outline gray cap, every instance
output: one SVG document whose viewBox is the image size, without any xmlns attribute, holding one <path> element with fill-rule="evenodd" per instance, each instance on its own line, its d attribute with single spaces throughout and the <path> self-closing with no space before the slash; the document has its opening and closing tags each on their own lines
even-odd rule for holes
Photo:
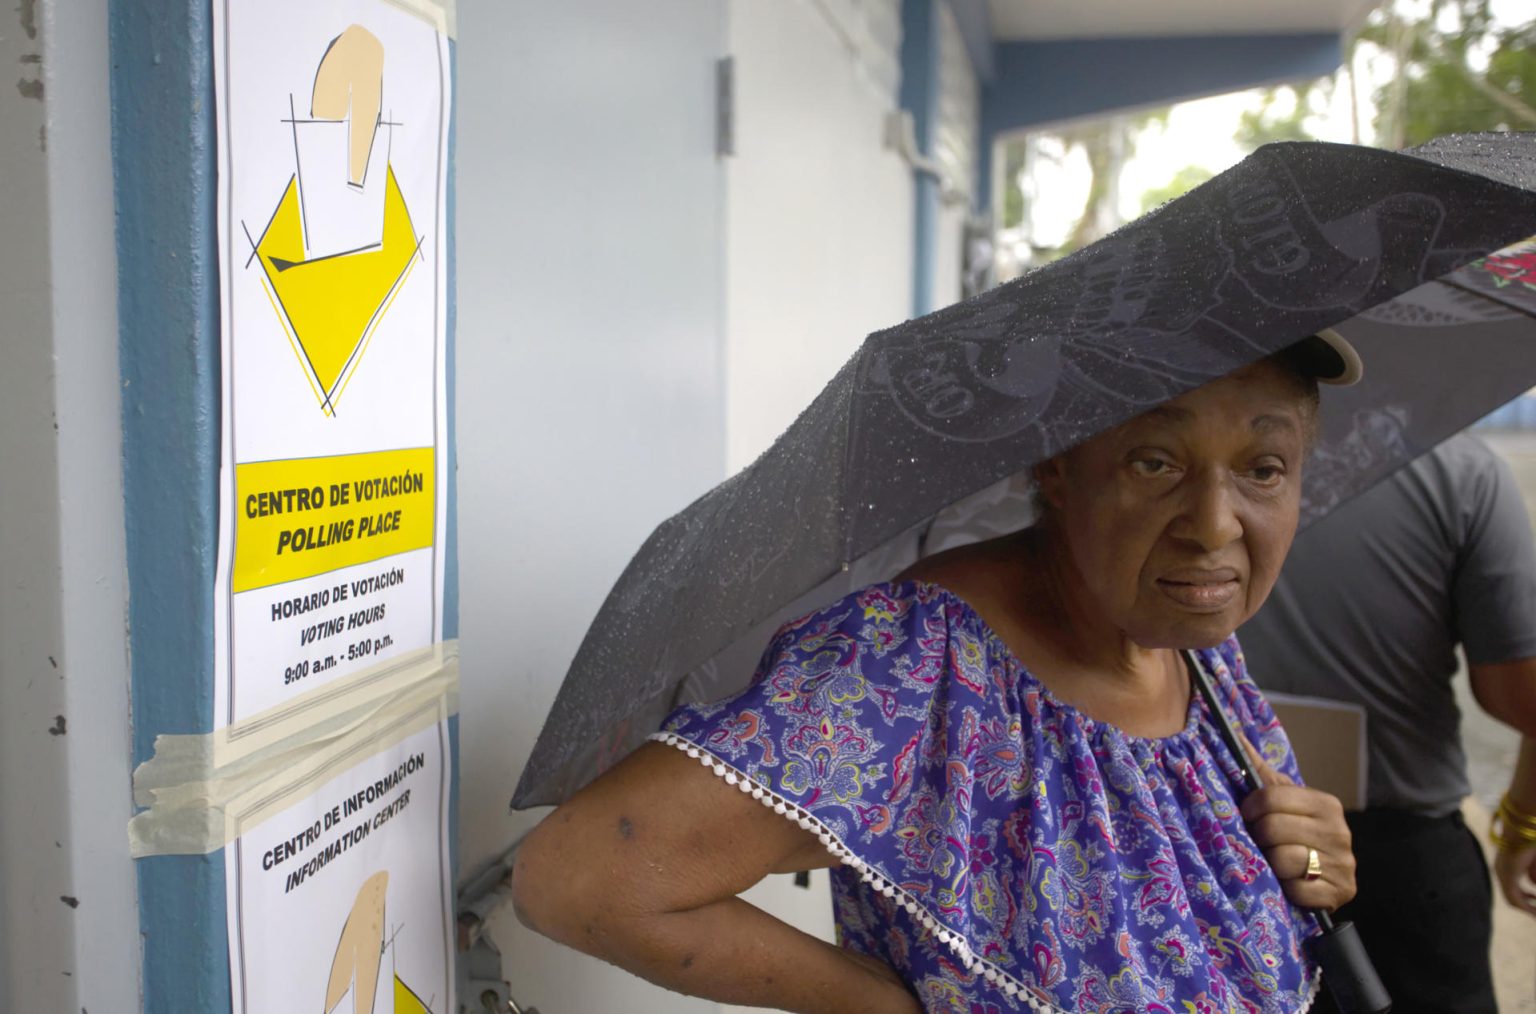
<svg viewBox="0 0 1536 1014">
<path fill-rule="evenodd" d="M 1338 386 L 1351 386 L 1362 378 L 1364 370 L 1361 358 L 1353 345 L 1335 330 L 1326 327 L 1287 348 L 1285 352 L 1288 359 L 1301 371 L 1312 376 L 1320 383 Z"/>
</svg>

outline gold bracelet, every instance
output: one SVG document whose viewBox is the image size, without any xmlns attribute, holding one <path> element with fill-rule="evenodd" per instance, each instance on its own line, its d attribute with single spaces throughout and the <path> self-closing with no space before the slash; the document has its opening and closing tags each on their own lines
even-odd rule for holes
<svg viewBox="0 0 1536 1014">
<path fill-rule="evenodd" d="M 1536 815 L 1530 814 L 1523 811 L 1512 801 L 1507 791 L 1500 801 L 1499 811 L 1507 823 L 1523 829 L 1527 829 L 1536 832 Z"/>
<path fill-rule="evenodd" d="M 1499 808 L 1490 821 L 1489 832 L 1490 841 L 1500 850 L 1515 851 L 1536 846 L 1536 819 L 1531 818 L 1512 805 L 1506 793 Z"/>
</svg>

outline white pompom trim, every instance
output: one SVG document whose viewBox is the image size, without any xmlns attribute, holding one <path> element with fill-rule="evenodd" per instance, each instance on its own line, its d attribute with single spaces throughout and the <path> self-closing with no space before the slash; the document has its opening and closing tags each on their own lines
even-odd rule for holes
<svg viewBox="0 0 1536 1014">
<path fill-rule="evenodd" d="M 1307 990 L 1306 996 L 1299 1010 L 1303 1014 L 1312 1008 L 1316 1001 L 1321 985 L 1322 976 L 1321 969 L 1317 968 L 1314 972 Z"/>
<path fill-rule="evenodd" d="M 929 931 L 945 944 L 968 971 L 980 974 L 1011 997 L 1022 996 L 1038 1014 L 1072 1014 L 1039 999 L 1028 986 L 991 962 L 976 955 L 965 939 L 947 929 L 914 898 L 858 857 L 839 840 L 835 833 L 810 813 L 739 771 L 723 763 L 686 739 L 671 733 L 655 733 L 649 739 L 675 747 L 713 771 L 724 780 L 817 837 L 824 847 L 844 865 L 858 873 L 860 879 L 885 896 L 896 900 Z"/>
<path fill-rule="evenodd" d="M 824 847 L 844 865 L 857 872 L 861 880 L 885 896 L 896 900 L 930 932 L 946 945 L 968 971 L 977 973 L 1011 997 L 1022 997 L 1038 1014 L 1074 1014 L 1040 999 L 1031 987 L 988 960 L 976 955 L 966 938 L 947 929 L 912 896 L 861 859 L 843 844 L 833 831 L 804 809 L 678 735 L 658 732 L 647 738 L 681 750 L 736 788 L 817 836 Z M 1304 1014 L 1315 1003 L 1321 980 L 1320 970 L 1314 970 L 1305 1001 L 1297 1013 Z"/>
</svg>

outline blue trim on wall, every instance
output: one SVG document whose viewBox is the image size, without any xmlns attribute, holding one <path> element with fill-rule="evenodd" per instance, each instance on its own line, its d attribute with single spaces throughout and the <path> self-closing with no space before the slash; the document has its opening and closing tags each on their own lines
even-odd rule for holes
<svg viewBox="0 0 1536 1014">
<path fill-rule="evenodd" d="M 938 82 L 940 61 L 936 5 L 939 0 L 902 0 L 902 24 L 900 104 L 913 118 L 918 150 L 925 155 L 930 153 L 938 116 Z"/>
<path fill-rule="evenodd" d="M 445 211 L 447 244 L 447 295 L 445 349 L 446 376 L 448 463 L 445 530 L 445 554 L 443 603 L 443 636 L 444 640 L 458 638 L 460 617 L 457 507 L 456 394 L 456 337 L 457 317 L 456 294 L 456 223 L 457 63 L 456 40 L 450 39 L 448 45 L 449 56 L 448 87 L 452 100 L 448 131 L 447 171 Z M 456 898 L 460 872 L 460 739 L 459 718 L 456 713 L 448 721 L 450 777 L 448 824 L 451 888 Z"/>
<path fill-rule="evenodd" d="M 940 57 L 937 0 L 902 0 L 901 84 L 899 98 L 901 107 L 912 116 L 918 153 L 923 156 L 931 156 L 939 112 L 939 77 Z M 913 316 L 921 316 L 933 309 L 933 274 L 939 212 L 939 189 L 937 181 L 914 167 Z"/>
<path fill-rule="evenodd" d="M 211 7 L 206 0 L 110 1 L 109 22 L 123 436 L 124 505 L 130 596 L 131 692 L 135 765 L 151 757 L 157 734 L 211 732 L 214 682 L 213 610 L 217 547 L 220 414 L 220 332 L 217 221 L 217 159 Z M 157 856 L 136 863 L 143 953 L 143 1011 L 149 1014 L 228 1011 L 231 1007 L 223 850 L 204 856 Z M 443 636 L 457 637 L 459 620 L 456 502 L 454 298 L 455 120 L 450 118 L 446 209 L 448 234 L 446 369 L 449 450 Z M 458 722 L 450 720 L 453 771 L 450 799 L 450 849 L 456 877 L 458 859 Z M 450 42 L 450 82 L 455 50 Z"/>
<path fill-rule="evenodd" d="M 1133 108 L 1154 106 L 1258 86 L 1306 79 L 1330 73 L 1343 61 L 1343 41 L 1336 32 L 1285 35 L 1083 39 L 997 43 L 994 49 L 994 78 L 983 93 L 979 158 L 981 199 L 989 205 L 992 197 L 992 146 L 1001 135 L 1035 126 Z"/>
<path fill-rule="evenodd" d="M 124 511 L 130 596 L 131 697 L 135 764 L 150 757 L 157 733 L 208 733 L 213 715 L 213 595 L 216 561 L 219 437 L 219 321 L 216 219 L 216 163 L 211 9 L 206 0 L 165 0 L 152 4 L 113 0 L 108 7 L 122 392 Z M 143 1009 L 150 1014 L 230 1009 L 223 853 L 204 856 L 165 856 L 137 863 L 144 960 Z"/>
<path fill-rule="evenodd" d="M 450 39 L 448 45 L 449 58 L 448 79 L 449 94 L 452 98 L 448 130 L 447 170 L 445 210 L 447 237 L 445 387 L 447 402 L 447 478 L 445 533 L 444 588 L 442 607 L 443 639 L 458 638 L 460 620 L 457 506 L 456 395 L 456 334 L 457 316 L 456 293 L 456 132 L 457 108 L 456 68 L 457 64 L 456 41 Z"/>
<path fill-rule="evenodd" d="M 215 579 L 220 419 L 219 305 L 216 218 L 216 163 L 211 12 L 206 0 L 176 0 L 148 5 L 116 0 L 109 7 L 115 201 L 116 205 L 125 506 L 130 603 L 135 764 L 150 758 L 155 734 L 210 732 L 213 712 L 213 588 Z"/>
<path fill-rule="evenodd" d="M 913 302 L 912 317 L 922 316 L 936 309 L 934 289 L 941 195 L 939 180 L 928 173 L 914 172 L 914 214 Z"/>
<path fill-rule="evenodd" d="M 972 68 L 982 84 L 990 82 L 994 75 L 994 45 L 991 32 L 990 12 L 986 0 L 947 0 L 956 20 L 961 35 L 972 63 Z"/>
</svg>

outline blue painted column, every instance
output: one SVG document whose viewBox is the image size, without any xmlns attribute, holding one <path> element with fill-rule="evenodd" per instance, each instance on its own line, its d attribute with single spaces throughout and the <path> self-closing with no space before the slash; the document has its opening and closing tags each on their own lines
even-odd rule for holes
<svg viewBox="0 0 1536 1014">
<path fill-rule="evenodd" d="M 448 81 L 452 101 L 448 128 L 447 173 L 444 215 L 447 225 L 445 392 L 447 404 L 447 456 L 444 585 L 442 609 L 442 631 L 444 640 L 458 640 L 460 628 L 457 493 L 458 460 L 456 434 L 456 330 L 457 320 L 456 277 L 456 202 L 457 84 L 457 42 L 450 38 Z M 460 719 L 456 712 L 448 720 L 449 747 L 451 770 L 448 811 L 450 864 L 456 889 L 461 880 L 460 851 Z"/>
<path fill-rule="evenodd" d="M 124 497 L 130 601 L 131 690 L 135 765 L 151 757 L 157 733 L 209 733 L 213 714 L 213 594 L 216 562 L 220 413 L 219 289 L 216 226 L 216 158 L 211 11 L 207 0 L 165 0 L 152 4 L 115 0 L 109 10 L 122 390 Z M 225 1011 L 230 1007 L 223 852 L 202 856 L 161 856 L 138 861 L 145 1012 Z"/>
<path fill-rule="evenodd" d="M 111 0 L 109 18 L 122 402 L 124 505 L 127 547 L 134 764 L 148 760 L 159 734 L 206 734 L 212 730 L 214 677 L 213 610 L 217 548 L 220 435 L 220 340 L 218 249 L 216 217 L 217 156 L 211 6 L 207 0 Z M 158 856 L 137 861 L 143 957 L 143 1010 L 149 1014 L 229 1011 L 231 1003 L 227 938 L 224 852 L 200 856 Z M 444 637 L 457 637 L 458 621 L 454 462 L 454 394 L 453 121 L 449 121 L 447 382 L 449 455 Z M 450 842 L 457 849 L 457 718 L 449 723 L 455 765 L 450 801 Z"/>
<path fill-rule="evenodd" d="M 938 6 L 944 0 L 902 0 L 902 28 L 900 105 L 912 116 L 918 154 L 925 159 L 932 157 L 939 116 L 939 78 L 940 58 Z M 913 317 L 935 310 L 933 290 L 935 249 L 940 209 L 940 181 L 931 173 L 914 166 L 913 299 Z"/>
</svg>

